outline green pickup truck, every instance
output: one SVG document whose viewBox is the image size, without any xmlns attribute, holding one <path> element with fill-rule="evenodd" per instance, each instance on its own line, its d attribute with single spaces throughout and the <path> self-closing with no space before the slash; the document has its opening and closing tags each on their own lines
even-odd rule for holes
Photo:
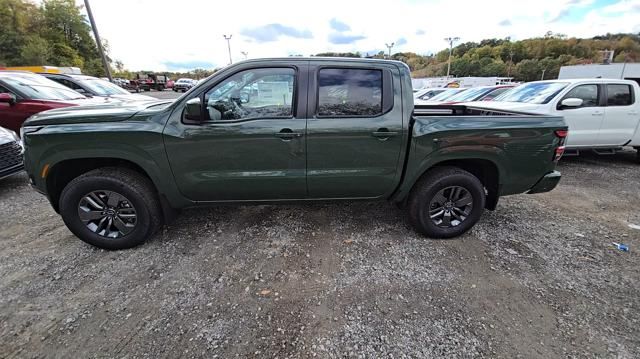
<svg viewBox="0 0 640 359">
<path fill-rule="evenodd" d="M 485 208 L 494 210 L 501 195 L 550 191 L 557 185 L 561 174 L 554 169 L 564 149 L 567 127 L 561 117 L 513 113 L 462 106 L 414 107 L 409 67 L 400 62 L 368 59 L 286 58 L 252 60 L 238 63 L 221 70 L 174 101 L 111 104 L 50 110 L 27 119 L 21 132 L 25 147 L 25 166 L 33 186 L 46 195 L 69 229 L 81 240 L 101 248 L 118 249 L 132 247 L 145 241 L 164 223 L 172 219 L 180 208 L 228 203 L 274 203 L 323 200 L 391 200 L 407 210 L 409 220 L 418 232 L 433 238 L 450 238 L 464 233 L 478 221 Z"/>
</svg>

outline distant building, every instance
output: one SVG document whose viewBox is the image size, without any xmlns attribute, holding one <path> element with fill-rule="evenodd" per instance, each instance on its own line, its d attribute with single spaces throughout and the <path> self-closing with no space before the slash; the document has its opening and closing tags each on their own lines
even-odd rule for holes
<svg viewBox="0 0 640 359">
<path fill-rule="evenodd" d="M 558 78 L 561 79 L 589 78 L 602 78 L 623 79 L 634 80 L 640 84 L 640 63 L 612 63 L 610 64 L 599 64 L 579 65 L 565 66 L 561 67 Z"/>
</svg>

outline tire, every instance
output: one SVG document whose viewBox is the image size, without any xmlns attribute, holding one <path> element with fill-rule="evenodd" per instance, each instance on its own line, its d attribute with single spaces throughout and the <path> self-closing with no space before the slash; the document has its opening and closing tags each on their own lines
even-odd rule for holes
<svg viewBox="0 0 640 359">
<path fill-rule="evenodd" d="M 468 172 L 456 167 L 438 167 L 429 171 L 417 182 L 412 190 L 407 206 L 410 224 L 420 233 L 431 238 L 450 238 L 458 236 L 469 230 L 480 218 L 484 210 L 486 198 L 484 187 L 478 178 Z M 467 194 L 471 199 L 470 205 L 461 206 L 457 209 L 453 209 L 456 205 L 468 202 Z M 433 220 L 430 215 L 437 215 Z"/>
<path fill-rule="evenodd" d="M 106 167 L 90 171 L 70 181 L 63 190 L 60 197 L 59 206 L 61 216 L 67 226 L 78 238 L 87 243 L 103 249 L 116 250 L 129 248 L 139 245 L 152 236 L 162 224 L 162 215 L 161 206 L 154 188 L 150 180 L 138 172 L 126 168 Z M 88 216 L 97 216 L 89 221 L 83 222 L 80 216 L 81 211 L 85 211 L 85 221 Z M 105 216 L 105 207 L 109 212 Z M 120 228 L 126 228 L 123 232 Z M 105 220 L 102 224 L 98 222 Z"/>
</svg>

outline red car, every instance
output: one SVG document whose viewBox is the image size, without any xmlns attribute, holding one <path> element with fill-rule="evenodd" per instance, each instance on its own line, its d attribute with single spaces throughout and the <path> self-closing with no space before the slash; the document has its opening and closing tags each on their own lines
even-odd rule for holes
<svg viewBox="0 0 640 359">
<path fill-rule="evenodd" d="M 32 115 L 46 110 L 96 102 L 90 100 L 81 94 L 70 89 L 60 84 L 35 74 L 27 72 L 11 71 L 0 71 L 0 127 L 4 127 L 19 133 L 21 125 L 26 119 Z"/>
</svg>

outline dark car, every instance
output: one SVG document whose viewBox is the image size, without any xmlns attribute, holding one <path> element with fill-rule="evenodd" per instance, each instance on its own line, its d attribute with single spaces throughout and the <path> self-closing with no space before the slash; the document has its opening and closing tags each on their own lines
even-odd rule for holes
<svg viewBox="0 0 640 359">
<path fill-rule="evenodd" d="M 0 125 L 18 133 L 22 124 L 27 118 L 34 114 L 50 109 L 73 106 L 93 102 L 81 94 L 66 87 L 58 83 L 47 79 L 39 75 L 27 72 L 13 71 L 0 71 Z"/>
<path fill-rule="evenodd" d="M 104 97 L 127 101 L 132 100 L 156 100 L 153 98 L 145 95 L 133 94 L 117 85 L 99 78 L 85 75 L 65 74 L 61 74 L 41 73 L 42 76 L 59 83 L 67 87 L 88 97 Z"/>
<path fill-rule="evenodd" d="M 0 127 L 0 179 L 4 178 L 19 172 L 23 171 L 24 167 L 23 162 L 23 148 L 17 134 L 10 130 Z"/>
</svg>

